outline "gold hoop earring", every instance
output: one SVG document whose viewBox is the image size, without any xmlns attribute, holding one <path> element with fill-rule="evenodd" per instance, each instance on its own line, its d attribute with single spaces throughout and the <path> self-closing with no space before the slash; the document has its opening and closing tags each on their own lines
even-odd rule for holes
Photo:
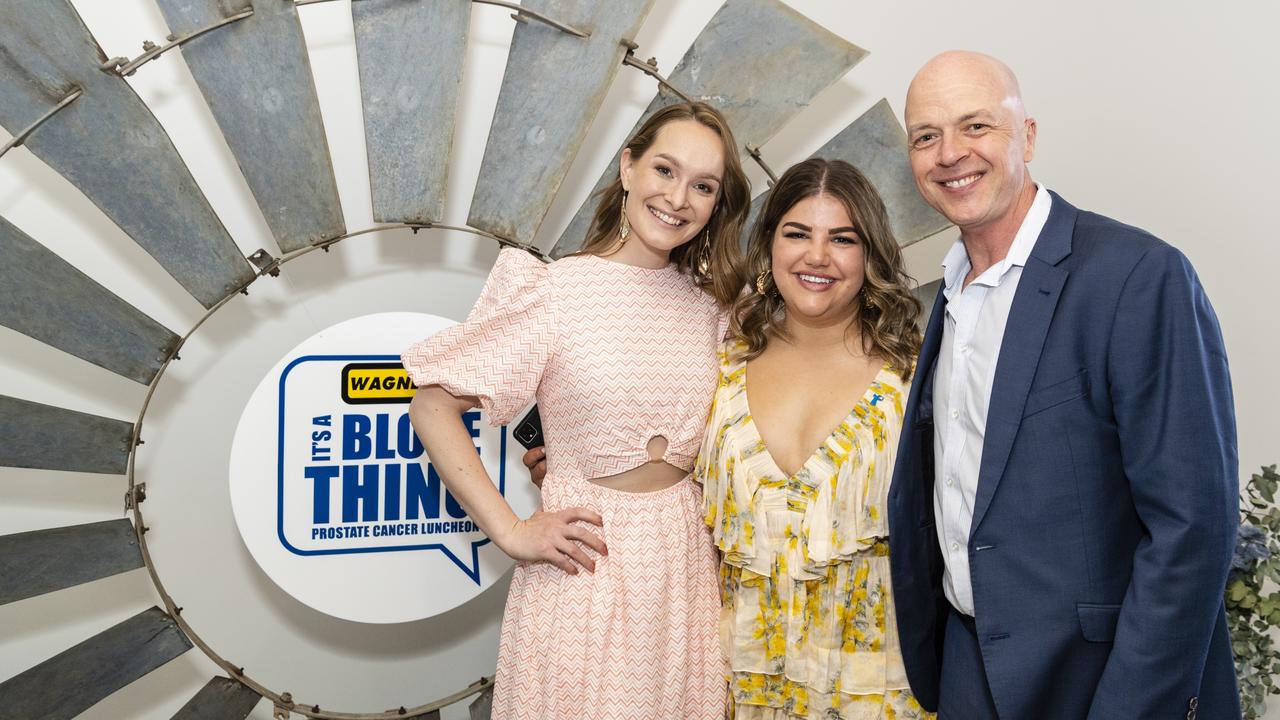
<svg viewBox="0 0 1280 720">
<path fill-rule="evenodd" d="M 711 266 L 711 242 L 708 225 L 704 230 L 701 246 L 698 252 L 698 256 L 695 269 L 698 276 L 705 278 L 709 277 Z"/>
<path fill-rule="evenodd" d="M 767 282 L 771 277 L 771 272 L 769 269 L 765 269 L 756 276 L 755 287 L 758 294 L 764 296 L 768 294 Z"/>
<path fill-rule="evenodd" d="M 620 244 L 624 244 L 631 232 L 631 228 L 626 213 L 626 207 L 628 196 L 628 192 L 624 190 L 622 196 L 620 211 L 620 215 L 619 236 Z"/>
<path fill-rule="evenodd" d="M 862 293 L 864 299 L 863 302 L 864 309 L 868 311 L 872 311 L 876 309 L 876 306 L 874 302 L 869 293 L 864 290 Z"/>
</svg>

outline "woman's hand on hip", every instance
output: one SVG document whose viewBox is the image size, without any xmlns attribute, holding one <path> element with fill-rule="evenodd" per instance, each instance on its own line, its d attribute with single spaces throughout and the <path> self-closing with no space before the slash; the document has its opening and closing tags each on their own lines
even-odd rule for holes
<svg viewBox="0 0 1280 720">
<path fill-rule="evenodd" d="M 607 555 L 607 548 L 603 539 L 597 533 L 572 523 L 579 521 L 602 528 L 603 520 L 599 514 L 586 508 L 574 507 L 553 512 L 537 511 L 527 519 L 517 521 L 498 543 L 507 554 L 518 560 L 532 562 L 548 562 L 570 574 L 578 574 L 580 566 L 593 573 L 595 569 L 595 561 L 584 551 L 583 546 L 589 547 L 601 555 Z"/>
</svg>

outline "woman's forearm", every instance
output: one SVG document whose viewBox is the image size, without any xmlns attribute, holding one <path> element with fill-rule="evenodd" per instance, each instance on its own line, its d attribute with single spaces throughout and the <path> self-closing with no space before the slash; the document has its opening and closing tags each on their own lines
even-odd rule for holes
<svg viewBox="0 0 1280 720">
<path fill-rule="evenodd" d="M 505 537 L 520 520 L 495 486 L 476 451 L 473 440 L 462 420 L 462 414 L 477 406 L 473 398 L 458 398 L 437 385 L 418 388 L 409 408 L 410 420 L 434 467 L 448 489 L 478 526 L 505 551 Z"/>
</svg>

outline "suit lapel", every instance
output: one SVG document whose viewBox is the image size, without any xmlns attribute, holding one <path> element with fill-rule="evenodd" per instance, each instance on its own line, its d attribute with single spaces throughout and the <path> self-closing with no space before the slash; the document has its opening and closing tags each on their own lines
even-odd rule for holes
<svg viewBox="0 0 1280 720">
<path fill-rule="evenodd" d="M 914 498 L 920 493 L 927 497 L 932 491 L 933 479 L 926 471 L 922 459 L 926 449 L 924 443 L 932 443 L 932 433 L 917 433 L 916 428 L 932 421 L 932 399 L 933 371 L 938 353 L 942 329 L 941 319 L 943 315 L 946 299 L 940 287 L 933 304 L 933 311 L 925 331 L 924 339 L 918 356 L 907 403 L 899 452 L 912 461 L 898 461 L 891 483 L 890 496 L 896 504 L 899 497 Z M 907 499 L 906 506 L 914 507 L 915 503 Z M 916 528 L 917 518 L 909 525 Z"/>
<path fill-rule="evenodd" d="M 971 533 L 980 526 L 1004 473 L 1046 338 L 1068 271 L 1057 265 L 1071 253 L 1071 241 L 1077 210 L 1052 192 L 1052 206 L 1049 217 L 1022 272 L 1008 318 L 994 377 L 988 410 Z"/>
<path fill-rule="evenodd" d="M 909 402 L 908 422 L 915 424 L 932 420 L 932 394 L 934 370 L 939 352 L 945 314 L 946 298 L 940 283 L 925 332 L 917 364 L 915 377 Z"/>
</svg>

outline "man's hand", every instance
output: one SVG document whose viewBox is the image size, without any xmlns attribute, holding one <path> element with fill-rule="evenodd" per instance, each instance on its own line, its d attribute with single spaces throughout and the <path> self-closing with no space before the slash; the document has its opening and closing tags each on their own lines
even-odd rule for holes
<svg viewBox="0 0 1280 720">
<path fill-rule="evenodd" d="M 547 470 L 545 456 L 545 448 L 540 446 L 532 449 L 525 453 L 522 459 L 523 464 L 528 468 L 530 472 L 531 480 L 535 486 L 541 489 Z"/>
</svg>

